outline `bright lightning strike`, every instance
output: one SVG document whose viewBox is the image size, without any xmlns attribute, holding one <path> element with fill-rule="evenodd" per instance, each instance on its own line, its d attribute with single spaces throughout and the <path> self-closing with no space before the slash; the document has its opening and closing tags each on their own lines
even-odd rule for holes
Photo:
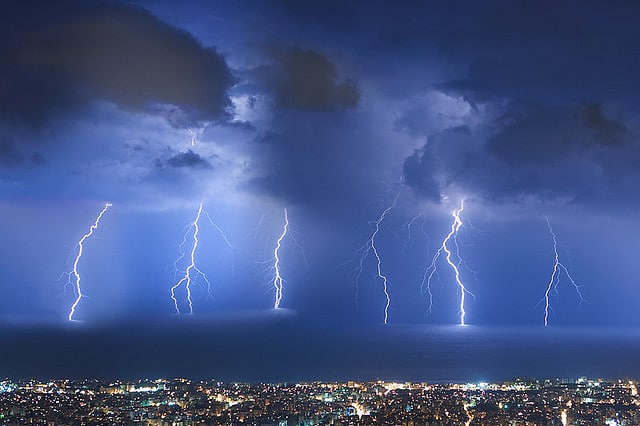
<svg viewBox="0 0 640 426">
<path fill-rule="evenodd" d="M 215 223 L 208 212 L 203 209 L 203 204 L 201 201 L 196 217 L 193 222 L 189 224 L 181 242 L 179 246 L 179 250 L 180 254 L 174 263 L 175 276 L 182 274 L 181 278 L 171 289 L 171 296 L 176 312 L 180 313 L 179 304 L 176 295 L 176 291 L 183 283 L 186 291 L 186 299 L 189 309 L 189 313 L 193 313 L 193 306 L 191 288 L 191 284 L 199 277 L 203 279 L 207 286 L 207 294 L 212 300 L 211 283 L 206 275 L 196 266 L 195 257 L 199 242 L 200 220 L 203 216 L 206 217 L 212 227 L 218 232 L 232 257 L 232 269 L 235 262 L 235 258 L 234 254 L 237 249 L 237 247 L 231 243 L 224 231 Z M 184 248 L 189 239 L 193 239 L 193 245 L 190 252 L 190 263 L 183 272 L 179 267 L 180 263 L 186 256 Z"/>
<path fill-rule="evenodd" d="M 276 246 L 274 250 L 273 283 L 275 290 L 275 296 L 274 309 L 279 309 L 281 301 L 283 297 L 284 280 L 282 277 L 280 269 L 280 250 L 282 242 L 287 235 L 289 228 L 289 222 L 287 209 L 285 207 L 284 212 L 284 225 L 283 230 L 277 241 Z"/>
<path fill-rule="evenodd" d="M 375 223 L 375 229 L 371 236 L 369 242 L 377 262 L 377 274 L 383 283 L 383 290 L 386 300 L 384 311 L 384 324 L 387 324 L 388 320 L 388 312 L 391 301 L 389 292 L 388 291 L 388 277 L 383 273 L 381 265 L 381 259 L 375 243 L 375 239 L 378 234 L 380 229 L 380 225 L 388 214 L 392 210 L 396 207 L 398 197 L 396 197 L 392 205 L 383 211 L 381 215 Z"/>
<path fill-rule="evenodd" d="M 551 225 L 549 218 L 545 216 L 548 230 L 553 239 L 554 259 L 554 264 L 552 273 L 544 295 L 544 302 L 545 306 L 544 311 L 544 326 L 547 327 L 551 308 L 550 305 L 550 296 L 551 292 L 557 292 L 557 286 L 559 282 L 559 276 L 562 269 L 573 286 L 578 296 L 580 303 L 585 302 L 582 292 L 565 265 L 559 261 L 558 244 L 557 237 Z"/>
<path fill-rule="evenodd" d="M 92 236 L 94 231 L 98 228 L 102 217 L 112 205 L 111 203 L 107 202 L 97 217 L 94 223 L 90 227 L 88 232 L 81 238 L 77 244 L 78 249 L 76 257 L 74 261 L 72 270 L 69 274 L 69 276 L 73 275 L 75 278 L 75 286 L 76 298 L 70 309 L 68 316 L 68 321 L 74 321 L 73 317 L 76 309 L 79 303 L 85 296 L 82 292 L 80 283 L 81 281 L 81 277 L 78 271 L 78 265 L 83 254 L 84 248 L 84 243 L 86 239 Z"/>
<path fill-rule="evenodd" d="M 300 236 L 291 223 L 289 219 L 288 209 L 283 208 L 284 220 L 281 231 L 276 241 L 272 256 L 268 260 L 258 262 L 258 263 L 270 265 L 264 271 L 265 275 L 269 277 L 266 281 L 266 284 L 271 286 L 275 291 L 275 295 L 273 309 L 276 310 L 280 309 L 284 294 L 284 285 L 286 282 L 282 274 L 282 257 L 281 250 L 286 239 L 291 242 L 298 248 L 306 266 L 308 267 L 308 261 L 302 244 L 299 239 Z M 251 235 L 255 238 L 259 235 L 260 229 L 264 224 L 264 215 L 260 220 L 260 222 L 257 227 L 253 229 Z"/>
<path fill-rule="evenodd" d="M 462 200 L 459 208 L 454 210 L 452 213 L 453 220 L 450 231 L 444 239 L 433 258 L 430 266 L 426 268 L 421 286 L 421 291 L 428 293 L 429 303 L 429 312 L 432 308 L 432 301 L 431 282 L 437 270 L 437 262 L 444 251 L 446 261 L 452 269 L 455 276 L 455 280 L 460 292 L 459 315 L 460 313 L 460 325 L 465 325 L 466 310 L 465 309 L 465 298 L 467 294 L 474 296 L 466 287 L 462 281 L 460 271 L 460 267 L 465 264 L 460 254 L 458 239 L 458 234 L 463 224 L 460 218 L 460 216 L 464 209 L 464 200 Z M 454 254 L 449 245 L 453 239 L 455 250 L 456 263 L 451 259 Z"/>
<path fill-rule="evenodd" d="M 384 320 L 385 325 L 388 321 L 388 312 L 391 301 L 388 289 L 388 278 L 384 273 L 382 267 L 382 261 L 376 245 L 376 238 L 380 231 L 380 226 L 389 213 L 396 207 L 399 196 L 399 192 L 390 206 L 384 209 L 376 221 L 371 222 L 372 228 L 372 232 L 364 244 L 356 252 L 352 259 L 338 266 L 337 269 L 355 262 L 356 264 L 355 268 L 350 273 L 350 278 L 354 283 L 356 294 L 356 304 L 358 299 L 359 282 L 364 268 L 364 262 L 372 251 L 376 259 L 376 267 L 377 277 L 382 280 L 383 286 L 383 290 L 385 297 Z"/>
<path fill-rule="evenodd" d="M 201 202 L 195 219 L 190 225 L 180 246 L 181 255 L 176 262 L 176 271 L 177 269 L 177 264 L 185 255 L 183 249 L 183 247 L 186 242 L 188 233 L 193 229 L 192 240 L 193 238 L 193 245 L 190 254 L 190 263 L 185 270 L 181 279 L 170 289 L 171 297 L 175 307 L 176 313 L 181 314 L 179 304 L 175 292 L 183 283 L 186 291 L 186 298 L 189 309 L 189 313 L 193 314 L 193 304 L 191 296 L 191 285 L 195 278 L 200 277 L 206 282 L 209 294 L 210 295 L 211 284 L 207 277 L 196 265 L 195 256 L 199 242 L 198 237 L 200 229 L 199 224 L 200 219 L 203 213 L 203 203 Z M 196 275 L 192 278 L 192 271 Z"/>
</svg>

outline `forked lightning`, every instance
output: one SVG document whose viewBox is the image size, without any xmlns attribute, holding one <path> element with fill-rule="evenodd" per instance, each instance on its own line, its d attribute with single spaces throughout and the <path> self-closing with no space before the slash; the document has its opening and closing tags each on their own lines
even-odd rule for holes
<svg viewBox="0 0 640 426">
<path fill-rule="evenodd" d="M 76 298 L 70 309 L 68 316 L 68 321 L 74 321 L 74 317 L 75 311 L 82 298 L 86 296 L 82 293 L 81 282 L 81 277 L 78 270 L 78 265 L 83 254 L 84 250 L 84 244 L 85 240 L 92 236 L 94 231 L 98 229 L 102 217 L 112 205 L 111 203 L 107 202 L 97 217 L 94 223 L 90 227 L 88 232 L 78 241 L 77 246 L 78 248 L 76 257 L 74 261 L 72 270 L 69 274 L 69 276 L 73 275 L 75 279 L 74 289 L 75 287 Z"/>
<path fill-rule="evenodd" d="M 432 299 L 431 282 L 437 270 L 437 262 L 443 251 L 445 254 L 446 263 L 453 269 L 456 283 L 459 289 L 460 294 L 459 311 L 460 325 L 465 325 L 466 316 L 465 303 L 466 294 L 473 295 L 466 287 L 462 280 L 460 272 L 460 267 L 464 262 L 460 255 L 458 239 L 458 234 L 463 224 L 460 216 L 464 209 L 464 200 L 461 200 L 459 208 L 452 211 L 453 220 L 450 231 L 444 239 L 433 258 L 431 263 L 425 270 L 421 287 L 422 292 L 428 293 L 429 303 L 429 310 L 432 310 Z M 455 247 L 455 257 L 458 259 L 454 262 L 452 258 L 454 254 L 450 246 L 452 240 Z"/>
<path fill-rule="evenodd" d="M 211 283 L 206 274 L 197 266 L 195 258 L 199 243 L 200 219 L 205 215 L 212 227 L 219 233 L 232 255 L 236 248 L 229 240 L 221 228 L 213 221 L 208 212 L 203 209 L 203 202 L 201 202 L 194 220 L 188 227 L 184 235 L 182 243 L 179 245 L 180 255 L 176 260 L 174 264 L 174 269 L 177 275 L 182 273 L 182 276 L 170 290 L 171 296 L 176 313 L 181 314 L 180 306 L 176 294 L 176 290 L 184 284 L 186 295 L 186 300 L 189 314 L 193 314 L 193 304 L 191 286 L 195 280 L 199 277 L 203 279 L 207 286 L 207 293 L 209 297 L 213 298 L 211 291 Z M 190 262 L 184 271 L 180 270 L 178 265 L 185 256 L 184 247 L 190 235 L 193 242 L 189 256 Z"/>
<path fill-rule="evenodd" d="M 547 327 L 549 322 L 549 317 L 551 308 L 550 305 L 550 295 L 552 291 L 557 293 L 557 287 L 559 280 L 560 270 L 562 270 L 573 286 L 578 296 L 580 303 L 585 302 L 582 292 L 570 273 L 567 267 L 559 261 L 558 244 L 557 237 L 551 225 L 549 218 L 545 216 L 548 230 L 553 240 L 554 260 L 554 264 L 551 276 L 544 295 L 544 326 Z"/>
<path fill-rule="evenodd" d="M 274 309 L 279 309 L 283 296 L 284 280 L 281 274 L 280 265 L 280 250 L 284 239 L 287 235 L 289 228 L 289 222 L 287 209 L 285 207 L 284 212 L 284 223 L 283 230 L 277 241 L 274 251 L 273 280 L 273 286 L 275 290 L 275 294 Z"/>
</svg>

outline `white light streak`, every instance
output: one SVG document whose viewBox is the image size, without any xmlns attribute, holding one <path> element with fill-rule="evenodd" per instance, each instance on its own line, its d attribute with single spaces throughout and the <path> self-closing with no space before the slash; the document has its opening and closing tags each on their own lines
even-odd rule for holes
<svg viewBox="0 0 640 426">
<path fill-rule="evenodd" d="M 390 295 L 388 291 L 388 278 L 383 272 L 381 258 L 375 243 L 375 239 L 378 234 L 380 229 L 380 225 L 388 214 L 392 210 L 396 207 L 398 197 L 396 197 L 392 205 L 384 210 L 378 219 L 374 224 L 374 231 L 371 235 L 369 242 L 377 262 L 377 274 L 383 283 L 383 290 L 386 301 L 384 311 L 384 324 L 388 324 L 388 312 L 391 301 Z"/>
<path fill-rule="evenodd" d="M 81 277 L 78 271 L 78 265 L 83 254 L 84 250 L 84 243 L 86 239 L 92 236 L 94 231 L 98 228 L 102 217 L 112 205 L 111 203 L 107 202 L 97 217 L 94 223 L 90 227 L 88 232 L 81 238 L 77 244 L 78 248 L 78 252 L 73 264 L 73 268 L 69 275 L 74 275 L 75 279 L 75 288 L 76 298 L 70 309 L 68 316 L 68 321 L 74 321 L 73 317 L 76 309 L 81 299 L 86 296 L 82 293 L 81 282 Z"/>
<path fill-rule="evenodd" d="M 575 281 L 566 266 L 559 261 L 558 244 L 557 237 L 553 229 L 549 218 L 545 216 L 548 230 L 552 237 L 554 254 L 554 263 L 552 273 L 544 295 L 544 326 L 547 327 L 549 323 L 550 309 L 551 311 L 550 300 L 550 295 L 552 291 L 557 293 L 557 288 L 559 281 L 560 270 L 562 270 L 573 286 L 578 296 L 580 303 L 586 302 L 580 288 Z"/>
<path fill-rule="evenodd" d="M 193 304 L 191 296 L 192 271 L 198 276 L 202 277 L 207 284 L 209 293 L 210 294 L 211 285 L 206 275 L 196 266 L 195 256 L 199 243 L 198 236 L 200 229 L 198 224 L 203 212 L 203 203 L 201 202 L 195 219 L 190 226 L 188 232 L 193 228 L 193 245 L 190 254 L 190 263 L 187 267 L 182 278 L 170 289 L 171 297 L 177 314 L 181 313 L 175 292 L 184 282 L 186 293 L 186 298 L 189 309 L 189 314 L 193 314 Z M 181 251 L 181 255 L 176 263 L 185 256 L 182 250 L 182 247 L 186 241 L 186 234 L 180 249 Z"/>
<path fill-rule="evenodd" d="M 358 249 L 352 259 L 337 266 L 336 269 L 354 263 L 357 265 L 349 272 L 349 278 L 354 283 L 356 295 L 356 304 L 358 303 L 359 283 L 364 267 L 364 263 L 370 253 L 373 252 L 376 259 L 376 269 L 377 277 L 383 281 L 383 290 L 385 297 L 384 320 L 384 324 L 388 324 L 388 313 L 391 301 L 390 294 L 388 290 L 388 277 L 383 273 L 381 256 L 376 245 L 376 238 L 379 233 L 381 224 L 390 212 L 396 207 L 399 196 L 399 192 L 391 205 L 384 209 L 376 221 L 371 222 L 372 227 L 372 231 L 365 243 Z"/>
<path fill-rule="evenodd" d="M 284 225 L 283 230 L 277 241 L 274 251 L 274 263 L 273 270 L 274 274 L 273 281 L 273 285 L 275 289 L 275 294 L 274 309 L 279 309 L 283 296 L 284 279 L 282 277 L 280 269 L 280 250 L 282 242 L 287 235 L 289 227 L 289 222 L 287 209 L 285 207 L 284 212 Z"/>
<path fill-rule="evenodd" d="M 461 200 L 459 208 L 452 211 L 453 220 L 450 231 L 444 239 L 441 245 L 432 259 L 431 264 L 426 268 L 421 285 L 421 293 L 428 293 L 429 305 L 429 313 L 433 306 L 433 300 L 431 288 L 431 282 L 437 270 L 437 262 L 443 251 L 445 254 L 446 263 L 453 269 L 456 283 L 460 292 L 459 313 L 460 317 L 459 321 L 460 325 L 466 325 L 466 320 L 465 299 L 467 294 L 474 296 L 466 287 L 461 278 L 460 267 L 466 265 L 460 254 L 458 239 L 458 234 L 463 224 L 460 218 L 460 216 L 464 209 L 464 200 Z M 449 245 L 453 239 L 455 247 L 455 253 L 456 261 L 452 260 L 453 252 Z"/>
</svg>

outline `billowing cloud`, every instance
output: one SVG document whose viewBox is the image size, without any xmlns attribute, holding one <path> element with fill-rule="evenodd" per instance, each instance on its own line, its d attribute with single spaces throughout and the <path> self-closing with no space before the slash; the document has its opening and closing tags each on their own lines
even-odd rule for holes
<svg viewBox="0 0 640 426">
<path fill-rule="evenodd" d="M 42 13 L 34 17 L 16 7 L 4 16 L 3 22 L 12 24 L 4 26 L 0 59 L 4 81 L 0 88 L 0 119 L 16 119 L 41 120 L 53 111 L 95 100 L 105 100 L 116 103 L 123 108 L 137 111 L 180 110 L 183 115 L 179 120 L 213 120 L 223 118 L 230 103 L 226 93 L 234 80 L 224 58 L 214 47 L 204 47 L 191 35 L 159 20 L 143 9 L 125 5 L 80 2 L 76 4 L 65 3 L 65 7 L 38 5 Z M 169 105 L 173 108 L 163 108 L 158 106 Z"/>
<path fill-rule="evenodd" d="M 363 127 L 358 109 L 360 90 L 355 80 L 341 77 L 341 67 L 330 58 L 316 51 L 297 47 L 284 47 L 271 44 L 266 49 L 267 61 L 245 73 L 246 82 L 243 93 L 236 98 L 238 117 L 252 127 L 254 142 L 252 160 L 256 173 L 241 187 L 256 195 L 263 195 L 289 203 L 311 206 L 318 212 L 322 209 L 335 209 L 336 204 L 361 197 L 355 188 L 360 181 L 358 164 L 370 151 L 359 143 L 369 130 Z"/>
<path fill-rule="evenodd" d="M 345 108 L 352 108 L 357 105 L 360 97 L 359 89 L 354 80 L 348 79 L 340 82 L 336 65 L 323 55 L 313 50 L 305 50 L 298 47 L 291 47 L 287 48 L 274 48 L 269 51 L 274 62 L 273 66 L 259 67 L 255 72 L 258 81 L 263 81 L 269 90 L 273 91 L 278 104 L 283 107 L 313 110 L 335 110 Z"/>
<path fill-rule="evenodd" d="M 200 155 L 189 149 L 184 152 L 180 152 L 173 155 L 164 161 L 160 160 L 156 160 L 156 165 L 162 169 L 165 165 L 175 168 L 212 168 L 210 162 Z"/>
<path fill-rule="evenodd" d="M 550 201 L 576 202 L 613 201 L 622 205 L 631 198 L 640 201 L 629 184 L 631 175 L 639 177 L 640 145 L 637 136 L 624 124 L 608 116 L 603 104 L 583 103 L 572 107 L 543 108 L 533 107 L 509 110 L 489 124 L 473 129 L 466 127 L 451 128 L 432 136 L 426 144 L 405 161 L 404 168 L 405 181 L 418 194 L 434 199 L 437 193 L 441 197 L 451 193 L 479 198 L 491 203 L 523 200 L 529 198 Z"/>
</svg>

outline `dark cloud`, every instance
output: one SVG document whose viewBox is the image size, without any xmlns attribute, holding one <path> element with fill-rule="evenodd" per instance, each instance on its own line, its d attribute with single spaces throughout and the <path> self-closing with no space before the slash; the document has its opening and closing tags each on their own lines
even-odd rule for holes
<svg viewBox="0 0 640 426">
<path fill-rule="evenodd" d="M 295 47 L 288 48 L 273 48 L 270 53 L 275 62 L 274 66 L 258 68 L 255 73 L 258 80 L 264 82 L 268 89 L 273 90 L 278 103 L 281 107 L 315 110 L 332 110 L 355 107 L 358 103 L 360 95 L 356 82 L 350 79 L 340 82 L 337 69 L 334 63 L 320 53 Z"/>
<path fill-rule="evenodd" d="M 624 125 L 609 118 L 604 115 L 602 103 L 584 103 L 578 107 L 576 120 L 587 129 L 591 132 L 592 137 L 585 140 L 588 143 L 606 145 L 617 147 L 622 147 L 633 142 L 631 131 Z"/>
<path fill-rule="evenodd" d="M 436 86 L 449 93 L 464 96 L 474 103 L 497 97 L 516 98 L 527 100 L 573 102 L 584 99 L 636 98 L 639 85 L 636 76 L 640 70 L 640 62 L 632 40 L 640 37 L 640 28 L 634 23 L 640 11 L 636 3 L 619 4 L 612 8 L 601 2 L 584 2 L 579 9 L 570 3 L 540 2 L 523 5 L 505 0 L 470 4 L 470 14 L 453 19 L 459 24 L 436 27 L 434 31 L 424 31 L 417 37 L 409 31 L 404 38 L 418 40 L 438 46 L 438 53 L 461 66 L 457 75 L 446 77 Z M 428 29 L 428 25 L 417 23 L 401 26 L 408 31 L 413 27 Z M 616 23 L 603 27 L 603 22 Z M 451 9 L 439 12 L 449 14 Z"/>
<path fill-rule="evenodd" d="M 14 142 L 8 139 L 0 138 L 0 167 L 30 167 L 37 166 L 43 163 L 44 159 L 42 155 L 38 153 L 24 154 L 26 153 L 21 152 Z"/>
<path fill-rule="evenodd" d="M 257 133 L 255 138 L 261 151 L 256 157 L 260 164 L 260 172 L 243 186 L 250 191 L 312 208 L 316 211 L 336 210 L 336 206 L 357 202 L 362 197 L 355 188 L 361 181 L 361 176 L 357 176 L 363 157 L 360 152 L 364 147 L 354 142 L 362 139 L 357 133 L 363 131 L 356 117 L 360 94 L 356 83 L 351 79 L 341 80 L 337 66 L 329 59 L 318 52 L 297 47 L 271 47 L 267 50 L 272 63 L 251 70 L 246 76 L 248 92 L 267 93 L 275 102 L 276 112 L 265 126 L 254 127 Z M 258 107 L 258 98 L 249 96 L 247 106 L 252 109 Z"/>
<path fill-rule="evenodd" d="M 636 132 L 624 121 L 637 114 L 638 73 L 640 65 L 632 40 L 640 36 L 640 28 L 634 23 L 638 5 L 627 4 L 612 8 L 598 2 L 586 2 L 578 9 L 567 3 L 536 2 L 525 6 L 499 0 L 468 4 L 467 14 L 457 14 L 448 6 L 436 8 L 427 17 L 416 13 L 391 31 L 384 24 L 378 33 L 383 45 L 398 50 L 415 51 L 419 48 L 438 56 L 445 72 L 438 73 L 428 86 L 453 98 L 464 99 L 471 106 L 467 131 L 461 132 L 455 119 L 446 130 L 432 127 L 434 111 L 426 109 L 422 117 L 414 110 L 405 111 L 396 122 L 396 129 L 417 138 L 428 138 L 428 143 L 404 162 L 405 181 L 421 196 L 432 199 L 452 193 L 476 197 L 492 203 L 533 198 L 604 206 L 638 201 L 632 182 L 639 177 L 640 147 Z M 401 6 L 394 13 L 403 15 L 407 11 Z M 605 27 L 602 22 L 616 22 Z M 435 19 L 448 24 L 437 25 Z"/>
<path fill-rule="evenodd" d="M 16 147 L 14 143 L 8 140 L 0 140 L 0 165 L 7 167 L 15 166 L 20 164 L 24 161 L 24 157 L 19 151 Z"/>
<path fill-rule="evenodd" d="M 609 147 L 620 148 L 631 143 L 631 133 L 623 125 L 604 116 L 601 104 L 582 104 L 573 109 L 559 108 L 536 109 L 522 113 L 515 112 L 501 118 L 507 124 L 501 132 L 489 138 L 487 142 L 487 149 L 497 157 L 511 164 L 549 163 L 559 160 L 564 161 L 573 157 L 579 157 L 590 150 Z"/>
<path fill-rule="evenodd" d="M 640 177 L 640 139 L 622 123 L 609 117 L 601 104 L 584 103 L 570 108 L 513 108 L 492 123 L 495 130 L 487 133 L 480 129 L 471 130 L 466 127 L 448 129 L 431 137 L 425 145 L 405 161 L 404 168 L 405 183 L 414 189 L 417 194 L 432 199 L 453 192 L 495 203 L 533 198 L 550 201 L 580 202 L 617 199 L 619 204 L 631 200 L 639 201 L 631 182 Z"/>
<path fill-rule="evenodd" d="M 163 169 L 167 166 L 174 168 L 203 168 L 207 169 L 212 167 L 211 163 L 205 158 L 189 149 L 184 152 L 179 152 L 165 160 L 156 159 L 156 166 L 161 169 Z"/>
<path fill-rule="evenodd" d="M 125 5 L 84 2 L 63 2 L 59 7 L 38 3 L 38 8 L 45 11 L 35 16 L 28 15 L 19 7 L 10 10 L 2 22 L 15 21 L 13 25 L 5 26 L 0 51 L 0 72 L 3 81 L 0 87 L 0 113 L 3 119 L 43 120 L 51 111 L 93 100 L 107 100 L 129 109 L 140 111 L 152 111 L 160 105 L 171 105 L 191 120 L 211 120 L 223 118 L 230 103 L 225 92 L 235 82 L 222 55 L 214 48 L 204 48 L 189 34 L 164 23 L 142 9 Z M 51 17 L 44 16 L 47 10 L 51 11 Z"/>
<path fill-rule="evenodd" d="M 168 104 L 155 104 L 149 107 L 149 113 L 163 117 L 172 127 L 176 128 L 187 129 L 200 127 L 198 121 L 185 111 L 177 106 Z"/>
<path fill-rule="evenodd" d="M 489 101 L 494 97 L 494 93 L 490 89 L 486 83 L 480 81 L 467 79 L 463 79 L 434 84 L 433 87 L 446 94 L 453 96 L 460 96 L 472 105 Z"/>
<path fill-rule="evenodd" d="M 404 171 L 403 182 L 410 187 L 420 196 L 426 199 L 439 202 L 441 198 L 439 185 L 431 173 L 434 168 L 433 160 L 425 155 L 425 147 L 415 151 L 414 154 L 407 158 L 404 163 Z"/>
</svg>

